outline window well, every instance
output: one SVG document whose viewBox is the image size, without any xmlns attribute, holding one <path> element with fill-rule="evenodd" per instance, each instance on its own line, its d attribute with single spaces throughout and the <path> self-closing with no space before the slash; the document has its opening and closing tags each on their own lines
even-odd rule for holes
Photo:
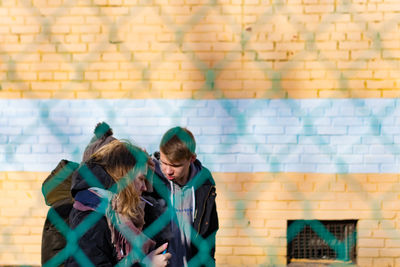
<svg viewBox="0 0 400 267">
<path fill-rule="evenodd" d="M 345 262 L 351 264 L 356 264 L 356 228 L 357 220 L 292 220 L 288 221 L 287 236 L 287 259 L 289 266 L 306 266 L 313 262 L 320 263 Z"/>
</svg>

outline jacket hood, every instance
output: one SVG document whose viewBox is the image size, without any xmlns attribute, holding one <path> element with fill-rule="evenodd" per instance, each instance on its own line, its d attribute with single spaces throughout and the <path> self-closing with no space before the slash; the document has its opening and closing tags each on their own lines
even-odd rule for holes
<svg viewBox="0 0 400 267">
<path fill-rule="evenodd" d="M 91 187 L 97 187 L 101 188 L 108 189 L 115 183 L 111 176 L 107 173 L 103 167 L 97 164 L 91 163 L 89 160 L 89 162 L 81 164 L 78 169 L 74 172 L 72 176 L 72 180 L 71 191 L 72 197 L 75 197 L 76 193 L 80 191 L 85 190 Z"/>
<path fill-rule="evenodd" d="M 42 185 L 42 191 L 45 201 L 48 206 L 51 206 L 57 203 L 65 202 L 73 202 L 70 191 L 71 185 L 72 176 L 75 170 L 79 167 L 78 163 L 73 162 L 63 159 L 58 164 L 54 170 L 52 170 L 48 177 L 45 180 Z"/>
<path fill-rule="evenodd" d="M 197 188 L 201 185 L 210 185 L 215 186 L 215 182 L 213 177 L 211 173 L 208 169 L 204 167 L 198 159 L 197 159 L 191 164 L 190 169 L 190 177 L 189 175 L 188 185 L 192 184 L 193 185 Z"/>
</svg>

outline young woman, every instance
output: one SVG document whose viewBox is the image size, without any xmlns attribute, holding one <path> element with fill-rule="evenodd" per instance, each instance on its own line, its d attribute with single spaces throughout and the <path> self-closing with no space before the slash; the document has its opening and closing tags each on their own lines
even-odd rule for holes
<svg viewBox="0 0 400 267">
<path fill-rule="evenodd" d="M 146 179 L 148 155 L 139 148 L 125 141 L 115 140 L 96 151 L 73 175 L 71 193 L 75 200 L 74 207 L 70 214 L 70 226 L 73 230 L 69 235 L 67 250 L 71 253 L 65 266 L 87 266 L 91 264 L 95 266 L 113 266 L 120 262 L 124 266 L 150 266 L 161 267 L 166 266 L 171 255 L 163 252 L 166 248 L 167 244 L 162 245 L 153 251 L 154 242 L 141 233 L 144 222 L 144 214 L 140 196 L 146 189 Z"/>
</svg>

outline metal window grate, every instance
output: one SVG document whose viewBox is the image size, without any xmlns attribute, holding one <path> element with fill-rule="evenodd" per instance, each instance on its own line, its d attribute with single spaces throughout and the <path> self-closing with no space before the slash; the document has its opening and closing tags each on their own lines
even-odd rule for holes
<svg viewBox="0 0 400 267">
<path fill-rule="evenodd" d="M 355 263 L 356 261 L 356 220 L 325 221 L 311 220 L 295 220 L 291 221 L 288 221 L 287 236 L 288 240 L 287 252 L 288 264 L 294 259 L 325 260 L 337 260 Z"/>
</svg>

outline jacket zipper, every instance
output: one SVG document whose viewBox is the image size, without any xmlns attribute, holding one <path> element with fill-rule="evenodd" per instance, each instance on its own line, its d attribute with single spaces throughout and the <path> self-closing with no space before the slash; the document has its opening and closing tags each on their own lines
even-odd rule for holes
<svg viewBox="0 0 400 267">
<path fill-rule="evenodd" d="M 203 205 L 203 211 L 199 220 L 199 223 L 197 231 L 196 237 L 198 237 L 200 230 L 200 228 L 203 217 L 205 211 L 205 207 L 208 199 L 213 188 L 214 187 L 211 187 L 206 198 L 206 200 Z M 196 214 L 197 216 L 197 212 L 196 210 Z"/>
</svg>

